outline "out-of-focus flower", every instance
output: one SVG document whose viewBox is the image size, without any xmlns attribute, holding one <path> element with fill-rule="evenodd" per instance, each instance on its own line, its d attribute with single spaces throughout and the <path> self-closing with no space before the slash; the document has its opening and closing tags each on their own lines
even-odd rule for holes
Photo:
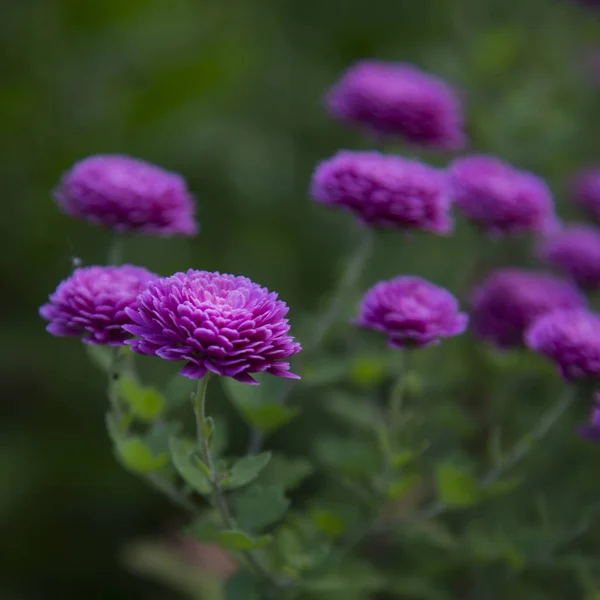
<svg viewBox="0 0 600 600">
<path fill-rule="evenodd" d="M 584 379 L 597 379 L 600 375 L 600 315 L 580 309 L 578 310 L 562 310 L 550 312 L 536 320 L 525 333 L 526 345 L 531 349 L 544 355 L 556 364 L 564 378 L 569 380 Z"/>
<path fill-rule="evenodd" d="M 49 302 L 40 308 L 40 315 L 49 322 L 46 330 L 55 336 L 74 336 L 81 337 L 83 342 L 116 346 L 123 345 L 130 336 L 122 327 L 132 322 L 126 313 L 126 309 L 136 305 L 136 298 L 149 282 L 159 277 L 140 267 L 129 265 L 121 266 L 92 266 L 75 269 L 69 278 L 60 283 L 56 290 L 49 298 Z"/>
<path fill-rule="evenodd" d="M 591 167 L 580 172 L 573 178 L 572 185 L 572 190 L 575 200 L 583 209 L 586 213 L 596 220 L 600 222 L 600 167 Z"/>
<path fill-rule="evenodd" d="M 449 169 L 453 200 L 457 208 L 471 221 L 486 232 L 495 235 L 534 233 L 550 233 L 557 230 L 559 223 L 554 211 L 552 196 L 544 181 L 533 174 L 517 170 L 510 165 L 494 157 L 482 155 L 474 155 L 453 161 Z"/>
<path fill-rule="evenodd" d="M 373 151 L 364 152 L 341 151 L 318 165 L 312 177 L 311 194 L 316 201 L 345 209 L 356 215 L 362 223 L 383 228 L 396 228 L 410 230 L 426 230 L 438 234 L 451 233 L 453 223 L 449 213 L 451 203 L 445 174 L 441 171 L 423 163 Z"/>
<path fill-rule="evenodd" d="M 138 338 L 130 342 L 134 351 L 141 354 L 154 355 L 170 361 L 187 361 L 180 374 L 195 379 L 203 377 L 208 371 L 246 383 L 257 384 L 251 374 L 263 372 L 286 378 L 299 378 L 289 371 L 290 365 L 285 360 L 300 351 L 301 347 L 288 334 L 290 327 L 285 317 L 289 309 L 283 301 L 277 300 L 277 296 L 245 277 L 191 270 L 152 283 L 138 297 L 136 307 L 126 310 L 133 324 L 125 329 Z"/>
<path fill-rule="evenodd" d="M 552 267 L 566 274 L 584 288 L 600 288 L 600 229 L 585 225 L 573 225 L 565 229 L 554 236 L 542 242 L 539 249 L 540 257 Z"/>
<path fill-rule="evenodd" d="M 94 155 L 79 161 L 64 175 L 54 195 L 57 202 L 67 215 L 110 228 L 118 232 L 139 232 L 144 234 L 164 236 L 183 235 L 194 235 L 199 229 L 194 217 L 195 204 L 183 177 L 141 160 L 119 155 Z"/>
<path fill-rule="evenodd" d="M 585 297 L 570 283 L 552 275 L 515 268 L 505 268 L 492 272 L 473 292 L 470 299 L 472 327 L 477 336 L 490 341 L 500 347 L 513 347 L 523 345 L 523 333 L 535 319 L 552 310 L 584 308 L 586 304 Z"/>
<path fill-rule="evenodd" d="M 594 406 L 591 412 L 590 419 L 588 423 L 579 427 L 578 432 L 580 436 L 596 442 L 600 442 L 600 394 L 596 393 Z"/>
<path fill-rule="evenodd" d="M 379 282 L 365 293 L 359 308 L 359 315 L 355 322 L 356 325 L 384 333 L 388 338 L 388 344 L 393 347 L 422 347 L 438 343 L 441 338 L 451 337 L 463 333 L 467 326 L 468 317 L 460 312 L 457 301 L 451 293 L 446 290 L 418 277 L 410 276 L 401 276 L 388 281 Z"/>
<path fill-rule="evenodd" d="M 331 114 L 343 121 L 357 125 L 368 131 L 378 134 L 400 136 L 414 144 L 444 149 L 457 149 L 465 144 L 462 113 L 460 101 L 454 89 L 440 78 L 426 73 L 409 64 L 364 60 L 350 67 L 326 94 L 326 105 Z"/>
</svg>

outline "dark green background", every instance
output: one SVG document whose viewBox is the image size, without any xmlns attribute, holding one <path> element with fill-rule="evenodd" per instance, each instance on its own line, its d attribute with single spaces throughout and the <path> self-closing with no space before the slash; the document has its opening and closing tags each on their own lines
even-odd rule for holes
<svg viewBox="0 0 600 600">
<path fill-rule="evenodd" d="M 197 198 L 202 233 L 194 240 L 127 239 L 126 258 L 165 275 L 191 267 L 246 275 L 276 291 L 290 304 L 292 322 L 313 309 L 334 281 L 340 261 L 353 244 L 351 219 L 319 208 L 307 198 L 307 185 L 314 164 L 340 147 L 367 148 L 370 142 L 328 118 L 321 106 L 322 92 L 351 61 L 364 57 L 411 61 L 452 81 L 464 94 L 469 132 L 475 149 L 495 153 L 549 179 L 563 215 L 569 215 L 564 179 L 580 164 L 600 158 L 598 88 L 589 78 L 584 61 L 600 34 L 599 16 L 565 0 L 425 0 L 209 0 L 3 0 L 0 19 L 0 105 L 2 208 L 1 296 L 0 491 L 0 599 L 100 598 L 105 599 L 162 598 L 166 595 L 125 572 L 118 563 L 118 548 L 133 538 L 161 533 L 174 513 L 168 505 L 115 464 L 104 430 L 103 380 L 86 359 L 78 342 L 47 336 L 37 308 L 70 270 L 73 256 L 88 264 L 103 262 L 110 234 L 61 215 L 49 194 L 63 171 L 79 158 L 98 152 L 127 152 L 184 174 Z M 480 251 L 478 238 L 463 227 L 452 239 L 382 235 L 364 284 L 403 272 L 415 272 L 455 289 L 470 256 Z M 596 447 L 580 445 L 577 452 L 598 456 Z M 443 165 L 449 157 L 431 154 L 429 160 Z"/>
</svg>

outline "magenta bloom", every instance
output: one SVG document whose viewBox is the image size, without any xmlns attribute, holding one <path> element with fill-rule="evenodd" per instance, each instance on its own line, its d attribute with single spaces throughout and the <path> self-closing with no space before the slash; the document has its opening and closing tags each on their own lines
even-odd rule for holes
<svg viewBox="0 0 600 600">
<path fill-rule="evenodd" d="M 130 342 L 134 351 L 141 354 L 154 355 L 170 361 L 187 361 L 180 374 L 193 379 L 200 379 L 209 371 L 224 376 L 230 376 L 244 383 L 257 384 L 251 375 L 265 371 L 276 376 L 298 379 L 297 375 L 289 372 L 289 363 L 284 361 L 302 349 L 288 334 L 290 328 L 285 317 L 289 309 L 283 301 L 277 300 L 277 295 L 243 277 L 203 271 L 190 270 L 152 283 L 137 299 L 137 307 L 128 309 L 127 313 L 134 324 L 126 326 L 126 330 L 139 338 Z"/>
<path fill-rule="evenodd" d="M 584 288 L 600 288 L 600 229 L 585 225 L 575 225 L 567 228 L 541 243 L 539 251 L 541 258 L 554 268 L 566 274 Z"/>
<path fill-rule="evenodd" d="M 199 229 L 194 217 L 195 205 L 184 179 L 179 175 L 140 160 L 120 155 L 95 155 L 82 160 L 74 165 L 63 177 L 54 194 L 58 204 L 68 215 L 121 232 L 139 232 L 144 234 L 164 236 L 183 235 L 194 235 Z"/>
<path fill-rule="evenodd" d="M 55 292 L 49 297 L 49 302 L 40 308 L 40 315 L 49 322 L 46 330 L 55 336 L 74 336 L 81 337 L 84 343 L 122 346 L 129 337 L 123 326 L 132 323 L 125 311 L 136 304 L 136 298 L 149 282 L 159 277 L 143 268 L 130 265 L 121 266 L 94 266 L 79 268 L 73 271 L 70 277 L 60 283 Z"/>
<path fill-rule="evenodd" d="M 600 222 L 600 167 L 593 167 L 582 171 L 573 178 L 572 187 L 573 193 L 575 200 L 583 209 L 586 213 L 596 220 Z"/>
<path fill-rule="evenodd" d="M 579 309 L 580 310 L 562 310 L 550 312 L 536 320 L 526 332 L 525 337 L 526 344 L 529 348 L 542 354 L 557 364 L 564 378 L 570 380 L 581 379 L 600 378 L 600 315 Z"/>
<path fill-rule="evenodd" d="M 600 394 L 596 393 L 594 406 L 591 413 L 589 423 L 579 427 L 578 432 L 580 436 L 595 442 L 600 442 Z"/>
<path fill-rule="evenodd" d="M 317 201 L 328 205 L 340 207 L 354 214 L 362 223 L 383 228 L 397 228 L 411 230 L 426 230 L 438 234 L 446 234 L 452 231 L 453 222 L 449 214 L 450 202 L 446 177 L 443 172 L 418 161 L 407 160 L 397 156 L 385 155 L 374 151 L 364 152 L 340 151 L 331 158 L 319 163 L 313 175 L 311 185 L 311 195 Z"/>
<path fill-rule="evenodd" d="M 532 233 L 546 233 L 555 231 L 559 224 L 555 215 L 551 193 L 543 180 L 535 175 L 515 169 L 510 165 L 496 158 L 483 155 L 475 155 L 454 161 L 450 167 L 450 175 L 453 199 L 457 208 L 462 211 L 467 218 L 486 232 L 497 235 Z"/>
<path fill-rule="evenodd" d="M 584 308 L 586 304 L 585 297 L 570 283 L 552 275 L 514 268 L 505 268 L 491 273 L 473 292 L 470 298 L 472 326 L 477 336 L 490 341 L 499 347 L 513 347 L 523 345 L 523 333 L 538 317 L 550 311 L 558 309 L 573 309 Z"/>
<path fill-rule="evenodd" d="M 389 346 L 398 348 L 414 346 L 421 347 L 439 343 L 440 339 L 461 334 L 466 329 L 468 317 L 459 311 L 458 303 L 451 293 L 446 290 L 418 277 L 410 276 L 402 276 L 391 280 L 380 282 L 367 291 L 362 300 L 359 309 L 359 315 L 354 324 L 387 334 Z"/>
<path fill-rule="evenodd" d="M 326 94 L 326 105 L 331 114 L 343 121 L 355 124 L 375 134 L 400 136 L 414 144 L 444 149 L 457 149 L 465 144 L 461 106 L 457 93 L 447 83 L 408 64 L 369 60 L 361 61 L 350 67 Z"/>
</svg>

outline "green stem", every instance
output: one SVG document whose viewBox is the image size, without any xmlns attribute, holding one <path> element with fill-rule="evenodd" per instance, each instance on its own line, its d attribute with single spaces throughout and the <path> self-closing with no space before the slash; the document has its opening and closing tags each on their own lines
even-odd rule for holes
<svg viewBox="0 0 600 600">
<path fill-rule="evenodd" d="M 497 466 L 491 469 L 477 481 L 480 487 L 485 487 L 494 483 L 509 469 L 521 462 L 529 453 L 538 441 L 543 439 L 549 432 L 575 400 L 577 396 L 577 388 L 573 385 L 568 387 L 558 399 L 541 417 L 533 429 L 516 444 L 504 460 Z M 413 515 L 399 522 L 382 524 L 377 527 L 376 531 L 383 533 L 396 526 L 401 526 L 433 518 L 443 514 L 449 508 L 438 501 L 434 501 Z"/>
<path fill-rule="evenodd" d="M 349 296 L 358 283 L 371 253 L 373 245 L 373 233 L 368 227 L 363 227 L 359 233 L 359 240 L 348 260 L 346 266 L 336 287 L 332 292 L 324 311 L 320 315 L 310 336 L 304 345 L 300 360 L 296 364 L 296 369 L 300 370 L 305 361 L 317 350 L 335 322 Z M 265 438 L 258 430 L 253 430 L 248 448 L 248 454 L 256 454 L 260 449 Z M 273 401 L 279 404 L 285 404 L 294 386 L 293 380 L 286 380 L 282 385 L 280 392 Z"/>
<path fill-rule="evenodd" d="M 107 261 L 109 265 L 118 265 L 122 264 L 123 260 L 124 248 L 124 241 L 122 236 L 115 235 L 112 240 L 109 246 L 107 257 Z"/>
<path fill-rule="evenodd" d="M 210 374 L 208 373 L 198 381 L 197 391 L 193 399 L 197 433 L 198 446 L 210 473 L 210 482 L 212 490 L 212 501 L 214 506 L 220 514 L 224 526 L 229 529 L 237 529 L 237 523 L 230 511 L 219 476 L 215 467 L 209 439 L 205 434 L 206 418 L 206 395 Z M 251 550 L 245 550 L 240 552 L 250 569 L 263 579 L 272 587 L 278 589 L 284 587 L 283 583 L 277 580 L 273 574 L 266 567 L 257 553 Z"/>
<path fill-rule="evenodd" d="M 108 384 L 107 393 L 110 405 L 114 413 L 120 428 L 125 428 L 125 415 L 121 406 L 119 389 L 121 373 L 121 347 L 113 347 L 111 350 L 111 356 L 108 375 Z"/>
</svg>

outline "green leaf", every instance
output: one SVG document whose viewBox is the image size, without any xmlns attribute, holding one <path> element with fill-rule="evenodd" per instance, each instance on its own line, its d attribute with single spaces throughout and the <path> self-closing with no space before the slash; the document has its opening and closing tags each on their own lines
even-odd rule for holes
<svg viewBox="0 0 600 600">
<path fill-rule="evenodd" d="M 138 437 L 133 437 L 122 441 L 116 445 L 116 450 L 122 464 L 128 469 L 134 472 L 141 473 L 147 473 L 155 471 L 165 466 L 168 462 L 168 456 L 164 453 L 157 455 L 153 455 L 149 447 Z"/>
<path fill-rule="evenodd" d="M 233 466 L 229 476 L 223 483 L 227 488 L 232 489 L 244 486 L 253 481 L 266 466 L 271 458 L 271 452 L 264 452 L 257 455 L 246 456 L 238 460 Z"/>
<path fill-rule="evenodd" d="M 380 466 L 380 459 L 374 445 L 363 440 L 332 437 L 318 439 L 315 445 L 315 450 L 318 457 L 323 464 L 332 469 L 349 476 L 355 476 L 371 474 L 377 471 Z"/>
<path fill-rule="evenodd" d="M 206 495 L 211 494 L 211 483 L 202 470 L 195 462 L 194 454 L 196 449 L 196 443 L 190 439 L 182 438 L 172 437 L 169 444 L 170 448 L 171 458 L 176 469 L 183 479 L 195 490 L 201 494 Z"/>
<path fill-rule="evenodd" d="M 407 474 L 396 480 L 389 483 L 386 490 L 386 494 L 389 499 L 396 500 L 401 498 L 417 487 L 421 480 L 421 476 L 415 472 L 411 474 Z"/>
<path fill-rule="evenodd" d="M 311 518 L 317 528 L 328 537 L 334 538 L 338 537 L 346 531 L 348 527 L 345 521 L 337 513 L 332 510 L 321 508 L 315 508 L 310 513 Z"/>
<path fill-rule="evenodd" d="M 205 419 L 203 426 L 203 436 L 207 441 L 210 446 L 211 444 L 215 428 L 215 424 L 212 417 L 209 417 Z"/>
<path fill-rule="evenodd" d="M 222 521 L 220 515 L 217 510 L 207 510 L 189 524 L 183 528 L 182 533 L 183 537 L 188 537 L 201 542 L 214 542 L 219 532 L 222 528 Z"/>
<path fill-rule="evenodd" d="M 451 462 L 446 462 L 437 466 L 436 471 L 436 479 L 439 494 L 443 503 L 448 506 L 468 506 L 476 503 L 480 496 L 477 482 L 470 472 Z"/>
<path fill-rule="evenodd" d="M 290 501 L 284 494 L 284 489 L 282 485 L 277 485 L 263 486 L 259 484 L 254 484 L 237 494 L 235 500 L 236 512 L 239 524 L 245 530 L 255 532 L 259 531 L 281 519 L 289 507 Z"/>
<path fill-rule="evenodd" d="M 94 344 L 85 344 L 84 347 L 87 354 L 91 361 L 96 367 L 105 372 L 109 371 L 112 361 L 112 349 L 108 347 Z"/>
<path fill-rule="evenodd" d="M 392 455 L 391 459 L 391 463 L 393 468 L 398 469 L 404 466 L 412 461 L 416 457 L 416 453 L 410 450 L 404 450 L 396 453 Z"/>
<path fill-rule="evenodd" d="M 264 380 L 260 386 L 249 386 L 236 381 L 228 376 L 221 379 L 225 392 L 232 402 L 240 412 L 248 424 L 264 433 L 268 433 L 276 430 L 289 422 L 299 414 L 299 409 L 274 402 L 270 399 L 277 397 L 277 387 L 269 389 L 269 379 Z M 277 386 L 282 385 L 278 382 Z"/>
<path fill-rule="evenodd" d="M 164 410 L 166 406 L 166 401 L 160 391 L 152 387 L 141 386 L 133 377 L 125 376 L 120 379 L 119 386 L 121 397 L 130 409 L 131 413 L 139 419 L 145 422 L 151 422 L 159 416 Z"/>
<path fill-rule="evenodd" d="M 236 571 L 227 581 L 224 587 L 224 600 L 261 600 L 260 587 L 254 578 L 248 573 L 244 571 Z"/>
<path fill-rule="evenodd" d="M 308 460 L 301 458 L 289 458 L 279 454 L 274 454 L 269 462 L 259 475 L 256 482 L 265 486 L 277 484 L 282 486 L 286 490 L 294 489 L 298 486 L 308 477 L 314 473 L 314 467 Z"/>
<path fill-rule="evenodd" d="M 243 531 L 235 529 L 231 529 L 229 530 L 223 530 L 218 533 L 215 539 L 216 542 L 224 548 L 234 551 L 240 551 L 258 549 L 263 547 L 270 542 L 271 538 L 270 536 L 262 536 L 256 540 Z"/>
</svg>

